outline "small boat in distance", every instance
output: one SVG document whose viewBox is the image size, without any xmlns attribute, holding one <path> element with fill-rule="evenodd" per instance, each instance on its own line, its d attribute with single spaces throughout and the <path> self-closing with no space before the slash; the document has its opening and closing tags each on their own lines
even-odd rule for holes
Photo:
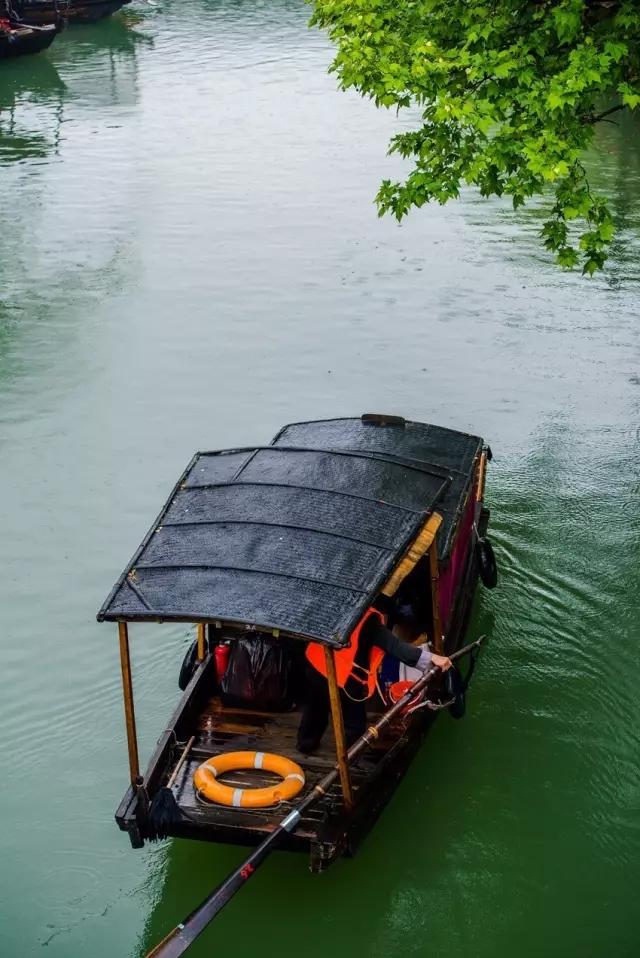
<svg viewBox="0 0 640 958">
<path fill-rule="evenodd" d="M 48 48 L 52 43 L 58 31 L 58 27 L 54 23 L 40 27 L 25 24 L 12 18 L 0 18 L 0 59 L 6 59 L 40 52 Z"/>
<path fill-rule="evenodd" d="M 22 22 L 33 25 L 44 25 L 55 24 L 59 21 L 71 23 L 92 23 L 110 16 L 132 0 L 12 0 L 13 7 Z"/>
</svg>

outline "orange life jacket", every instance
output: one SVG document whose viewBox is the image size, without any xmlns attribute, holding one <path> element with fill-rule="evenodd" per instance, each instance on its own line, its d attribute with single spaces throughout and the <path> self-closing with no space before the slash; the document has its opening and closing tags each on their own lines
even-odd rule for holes
<svg viewBox="0 0 640 958">
<path fill-rule="evenodd" d="M 385 618 L 383 614 L 374 608 L 369 608 L 361 620 L 356 626 L 351 635 L 349 645 L 335 652 L 335 660 L 337 681 L 339 688 L 344 688 L 347 681 L 351 678 L 363 686 L 362 702 L 372 696 L 376 687 L 376 676 L 385 654 L 382 649 L 372 646 L 370 652 L 368 667 L 361 666 L 355 662 L 361 631 L 368 619 L 374 616 L 380 620 L 381 624 L 385 625 Z M 326 678 L 327 674 L 324 646 L 317 643 L 309 643 L 306 652 L 306 658 L 315 669 Z"/>
</svg>

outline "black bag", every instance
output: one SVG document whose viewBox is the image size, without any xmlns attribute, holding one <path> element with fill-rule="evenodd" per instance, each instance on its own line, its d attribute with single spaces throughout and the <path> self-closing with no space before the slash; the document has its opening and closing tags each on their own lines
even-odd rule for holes
<svg viewBox="0 0 640 958">
<path fill-rule="evenodd" d="M 222 700 L 224 705 L 231 707 L 249 707 L 266 711 L 287 711 L 293 707 L 293 690 L 292 659 L 287 645 L 282 641 L 257 633 L 247 632 L 231 642 L 231 649 L 228 663 L 221 685 Z"/>
</svg>

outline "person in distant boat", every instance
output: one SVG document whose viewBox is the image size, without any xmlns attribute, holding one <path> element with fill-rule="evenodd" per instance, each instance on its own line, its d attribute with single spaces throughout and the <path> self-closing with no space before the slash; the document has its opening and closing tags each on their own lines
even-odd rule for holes
<svg viewBox="0 0 640 958">
<path fill-rule="evenodd" d="M 425 672 L 435 665 L 445 671 L 453 664 L 448 657 L 439 655 L 410 643 L 417 640 L 421 633 L 420 625 L 412 607 L 406 604 L 395 611 L 393 617 L 393 629 L 387 628 L 385 616 L 375 608 L 370 608 L 352 633 L 350 645 L 335 654 L 337 679 L 340 690 L 347 745 L 353 744 L 365 731 L 367 726 L 366 701 L 375 693 L 377 672 L 386 652 L 401 662 Z M 298 732 L 297 747 L 300 752 L 310 754 L 317 749 L 328 724 L 330 704 L 326 670 L 324 646 L 310 642 L 307 648 L 307 695 Z"/>
</svg>

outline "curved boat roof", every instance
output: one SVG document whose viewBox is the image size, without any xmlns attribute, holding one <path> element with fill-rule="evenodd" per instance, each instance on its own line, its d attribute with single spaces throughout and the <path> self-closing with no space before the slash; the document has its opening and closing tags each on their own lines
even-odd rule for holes
<svg viewBox="0 0 640 958">
<path fill-rule="evenodd" d="M 292 424 L 283 428 L 270 446 L 197 453 L 188 465 L 155 522 L 98 613 L 98 620 L 209 621 L 275 631 L 336 646 L 344 645 L 355 625 L 416 541 L 425 543 L 424 527 L 435 510 L 443 514 L 448 539 L 472 479 L 474 463 L 482 445 L 480 439 L 432 426 L 379 417 Z"/>
<path fill-rule="evenodd" d="M 345 418 L 295 423 L 284 426 L 273 440 L 274 445 L 314 446 L 319 445 L 334 449 L 349 449 L 387 455 L 408 463 L 445 470 L 450 479 L 450 484 L 438 506 L 443 522 L 438 538 L 439 557 L 441 561 L 448 559 L 456 526 L 473 479 L 474 465 L 482 450 L 483 440 L 476 436 L 430 424 L 407 421 L 400 417 L 366 414 L 358 418 Z"/>
</svg>

